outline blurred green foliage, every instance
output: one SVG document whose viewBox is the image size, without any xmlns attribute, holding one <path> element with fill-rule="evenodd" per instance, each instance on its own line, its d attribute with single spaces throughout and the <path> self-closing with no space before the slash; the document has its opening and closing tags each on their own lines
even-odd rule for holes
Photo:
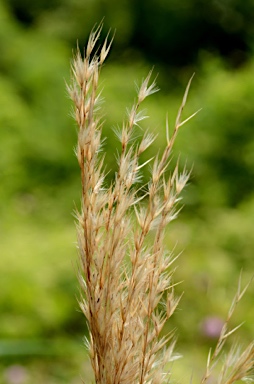
<svg viewBox="0 0 254 384">
<path fill-rule="evenodd" d="M 111 154 L 118 144 L 111 128 L 120 125 L 135 95 L 135 82 L 140 83 L 155 62 L 154 75 L 159 71 L 158 83 L 162 91 L 146 102 L 149 120 L 144 123 L 159 135 L 154 146 L 146 155 L 153 156 L 165 143 L 165 117 L 167 112 L 171 130 L 188 78 L 196 71 L 184 117 L 202 107 L 201 112 L 180 132 L 174 156 L 181 152 L 181 163 L 193 167 L 192 178 L 183 196 L 184 208 L 178 220 L 168 230 L 168 247 L 172 249 L 177 241 L 176 252 L 185 249 L 176 272 L 177 279 L 185 281 L 176 289 L 186 292 L 170 327 L 178 327 L 180 347 L 189 355 L 199 360 L 201 352 L 213 343 L 201 331 L 203 320 L 208 316 L 224 318 L 236 288 L 240 269 L 243 268 L 245 282 L 253 274 L 254 160 L 254 116 L 253 107 L 254 91 L 253 26 L 250 22 L 254 4 L 252 0 L 210 1 L 195 0 L 173 1 L 110 1 L 98 0 L 82 2 L 74 0 L 35 1 L 1 0 L 0 5 L 0 136 L 1 154 L 0 163 L 1 185 L 0 193 L 1 231 L 0 259 L 1 289 L 0 306 L 1 310 L 0 353 L 3 360 L 1 382 L 10 383 L 8 366 L 23 364 L 32 372 L 25 383 L 71 383 L 71 373 L 82 360 L 82 336 L 86 331 L 85 321 L 80 313 L 76 299 L 79 294 L 76 279 L 76 260 L 74 219 L 72 215 L 75 205 L 79 206 L 79 171 L 73 151 L 76 139 L 75 125 L 70 115 L 71 105 L 67 95 L 65 84 L 70 78 L 70 59 L 77 40 L 83 47 L 92 26 L 105 15 L 105 35 L 109 26 L 117 29 L 112 52 L 102 73 L 104 105 L 107 163 L 110 178 L 115 168 L 115 157 Z M 245 319 L 241 339 L 253 339 L 253 287 L 251 287 L 234 319 L 236 325 Z M 144 181 L 149 177 L 149 167 L 145 170 Z M 14 342 L 12 357 L 8 342 Z M 50 349 L 46 341 L 52 341 Z"/>
</svg>

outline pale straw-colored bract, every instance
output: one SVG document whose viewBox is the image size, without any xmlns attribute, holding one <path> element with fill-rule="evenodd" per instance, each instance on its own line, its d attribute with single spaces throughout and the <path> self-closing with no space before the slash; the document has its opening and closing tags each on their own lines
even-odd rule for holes
<svg viewBox="0 0 254 384">
<path fill-rule="evenodd" d="M 165 373 L 165 365 L 177 357 L 174 353 L 175 338 L 173 332 L 165 336 L 161 335 L 163 327 L 174 312 L 181 298 L 174 297 L 174 283 L 172 279 L 175 257 L 164 249 L 165 226 L 177 216 L 177 203 L 181 192 L 188 181 L 189 173 L 185 168 L 181 174 L 177 163 L 168 179 L 165 175 L 169 165 L 173 147 L 179 128 L 196 113 L 182 122 L 181 115 L 186 102 L 191 80 L 188 84 L 177 116 L 174 130 L 171 137 L 166 123 L 166 146 L 163 152 L 152 160 L 150 182 L 145 186 L 136 188 L 135 184 L 140 178 L 141 169 L 145 164 L 140 163 L 140 155 L 154 142 L 154 136 L 146 130 L 137 144 L 133 138 L 140 121 L 146 117 L 140 109 L 143 101 L 158 90 L 154 81 L 150 81 L 153 72 L 150 72 L 138 89 L 137 99 L 128 113 L 128 119 L 117 133 L 120 143 L 117 172 L 111 185 L 106 187 L 104 157 L 102 153 L 102 124 L 99 113 L 100 105 L 100 94 L 98 87 L 100 71 L 109 51 L 112 41 L 108 41 L 108 35 L 99 52 L 95 50 L 102 28 L 102 23 L 91 32 L 83 58 L 78 51 L 72 63 L 72 83 L 68 90 L 75 107 L 74 115 L 79 129 L 76 153 L 81 172 L 81 183 L 82 187 L 81 210 L 77 215 L 78 243 L 80 258 L 79 280 L 83 293 L 80 304 L 88 323 L 90 338 L 88 343 L 91 362 L 96 384 L 140 384 L 149 383 L 158 384 L 168 382 L 171 372 Z M 220 343 L 213 357 L 209 359 L 202 383 L 206 382 L 212 368 L 213 362 L 219 352 Z M 242 367 L 253 351 L 253 344 L 238 359 L 236 366 Z M 217 383 L 231 383 L 230 379 L 224 380 L 224 372 Z M 221 338 L 222 344 L 227 335 L 226 329 Z M 230 363 L 226 361 L 224 371 Z M 142 188 L 146 191 L 141 197 Z"/>
</svg>

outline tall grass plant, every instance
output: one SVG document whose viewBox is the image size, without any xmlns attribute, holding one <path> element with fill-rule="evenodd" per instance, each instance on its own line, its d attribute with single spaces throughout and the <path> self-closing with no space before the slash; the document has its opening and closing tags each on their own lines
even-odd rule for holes
<svg viewBox="0 0 254 384">
<path fill-rule="evenodd" d="M 175 341 L 175 331 L 163 335 L 163 327 L 170 319 L 178 305 L 180 298 L 175 296 L 174 289 L 177 283 L 173 278 L 177 258 L 172 251 L 167 251 L 164 246 L 165 227 L 178 216 L 180 195 L 189 179 L 190 173 L 186 168 L 179 170 L 179 161 L 168 174 L 172 158 L 172 149 L 180 128 L 197 113 L 182 121 L 182 112 L 185 105 L 191 82 L 188 83 L 175 123 L 175 127 L 171 136 L 166 122 L 166 147 L 152 159 L 142 163 L 141 156 L 153 143 L 155 136 L 149 131 L 140 128 L 147 115 L 142 109 L 142 104 L 147 97 L 158 91 L 151 71 L 137 88 L 137 97 L 133 105 L 127 112 L 127 119 L 115 131 L 120 143 L 118 152 L 116 156 L 117 170 L 113 181 L 108 185 L 105 180 L 107 172 L 104 162 L 103 147 L 103 123 L 100 111 L 102 98 L 99 83 L 100 71 L 109 52 L 112 42 L 108 36 L 99 50 L 98 43 L 102 28 L 101 24 L 91 32 L 83 57 L 79 51 L 75 57 L 72 66 L 73 80 L 68 89 L 74 104 L 74 114 L 78 127 L 78 139 L 76 153 L 81 173 L 81 210 L 76 212 L 77 220 L 78 246 L 80 256 L 78 277 L 82 293 L 80 305 L 88 323 L 89 333 L 88 348 L 96 384 L 137 383 L 167 383 L 171 378 L 170 364 L 179 357 L 174 353 Z M 237 305 L 248 287 L 242 289 L 240 278 L 238 288 L 213 352 L 208 353 L 207 365 L 201 383 L 212 382 L 229 384 L 241 380 L 248 380 L 253 369 L 254 347 L 253 341 L 242 351 L 234 346 L 222 361 L 221 353 L 228 338 L 238 327 L 230 330 L 229 322 Z M 149 165 L 150 169 L 150 181 L 142 185 L 142 168 Z M 217 362 L 221 362 L 221 369 L 215 377 Z"/>
</svg>

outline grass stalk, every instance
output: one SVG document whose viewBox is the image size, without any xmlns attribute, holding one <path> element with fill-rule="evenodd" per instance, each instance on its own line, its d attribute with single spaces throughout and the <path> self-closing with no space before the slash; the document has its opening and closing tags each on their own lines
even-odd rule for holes
<svg viewBox="0 0 254 384">
<path fill-rule="evenodd" d="M 83 58 L 78 50 L 72 65 L 72 84 L 67 88 L 74 103 L 74 114 L 78 127 L 78 139 L 76 153 L 81 173 L 81 210 L 77 214 L 78 247 L 80 256 L 79 281 L 83 293 L 79 304 L 87 320 L 90 335 L 89 352 L 96 384 L 166 383 L 170 378 L 170 372 L 165 373 L 165 365 L 174 360 L 175 337 L 173 332 L 167 335 L 162 336 L 163 327 L 173 314 L 180 299 L 174 295 L 174 284 L 173 277 L 175 256 L 164 248 L 165 227 L 178 215 L 177 205 L 182 191 L 188 181 L 190 173 L 185 169 L 180 173 L 178 162 L 168 178 L 166 174 L 172 157 L 172 149 L 179 130 L 195 113 L 183 121 L 182 114 L 187 98 L 192 78 L 188 84 L 177 116 L 173 133 L 170 138 L 166 123 L 166 145 L 162 155 L 157 154 L 151 165 L 151 176 L 147 185 L 137 188 L 142 168 L 146 163 L 141 163 L 140 156 L 153 142 L 155 138 L 152 134 L 146 131 L 139 142 L 133 140 L 139 127 L 139 123 L 146 118 L 141 108 L 144 100 L 158 90 L 150 72 L 138 89 L 137 98 L 129 112 L 127 121 L 123 122 L 121 131 L 117 132 L 121 148 L 118 160 L 118 169 L 112 183 L 108 187 L 105 181 L 106 173 L 104 164 L 102 130 L 103 126 L 100 114 L 100 101 L 99 82 L 100 72 L 112 43 L 108 35 L 100 50 L 96 50 L 102 27 L 102 23 L 91 32 Z M 221 373 L 216 382 L 220 384 L 230 384 L 245 377 L 253 369 L 253 343 L 242 353 L 231 353 L 223 366 Z M 239 281 L 239 288 L 214 351 L 209 357 L 205 373 L 200 384 L 205 384 L 211 377 L 211 373 L 227 338 L 234 331 L 228 331 L 228 323 L 238 302 L 246 290 L 241 291 Z M 141 198 L 138 192 L 142 189 L 146 191 Z M 229 367 L 233 360 L 233 368 L 229 371 Z"/>
</svg>

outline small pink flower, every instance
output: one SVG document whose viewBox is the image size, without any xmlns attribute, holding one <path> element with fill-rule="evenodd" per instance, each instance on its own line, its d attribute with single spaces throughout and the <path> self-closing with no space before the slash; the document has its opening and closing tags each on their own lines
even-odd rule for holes
<svg viewBox="0 0 254 384">
<path fill-rule="evenodd" d="M 224 322 L 221 318 L 214 316 L 209 316 L 211 317 L 206 317 L 201 324 L 201 331 L 203 335 L 209 338 L 218 338 L 222 329 Z"/>
<path fill-rule="evenodd" d="M 4 375 L 6 380 L 8 384 L 22 384 L 26 382 L 28 378 L 27 371 L 23 366 L 19 365 L 11 365 L 5 370 Z"/>
</svg>

